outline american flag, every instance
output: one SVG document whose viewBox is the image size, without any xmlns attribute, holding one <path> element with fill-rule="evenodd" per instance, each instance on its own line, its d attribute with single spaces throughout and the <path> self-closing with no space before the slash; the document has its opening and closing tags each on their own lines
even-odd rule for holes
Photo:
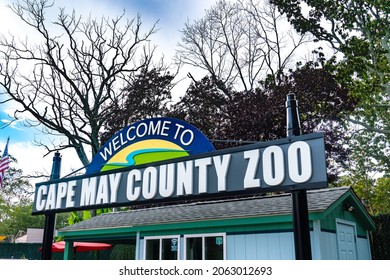
<svg viewBox="0 0 390 280">
<path fill-rule="evenodd" d="M 7 141 L 3 154 L 0 160 L 0 187 L 4 186 L 3 185 L 3 181 L 5 172 L 9 167 L 9 163 L 8 148 L 9 139 L 8 137 Z"/>
</svg>

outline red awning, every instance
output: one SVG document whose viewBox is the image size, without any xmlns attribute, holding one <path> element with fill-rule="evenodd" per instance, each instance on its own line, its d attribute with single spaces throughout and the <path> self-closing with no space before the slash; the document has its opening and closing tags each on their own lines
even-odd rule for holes
<svg viewBox="0 0 390 280">
<path fill-rule="evenodd" d="M 108 250 L 112 248 L 112 245 L 104 243 L 83 242 L 73 242 L 73 247 L 75 252 L 83 252 L 101 250 Z M 59 241 L 61 242 L 54 242 L 52 245 L 52 252 L 64 252 L 65 246 L 65 242 L 63 241 Z M 40 247 L 38 251 L 42 251 L 42 247 Z"/>
</svg>

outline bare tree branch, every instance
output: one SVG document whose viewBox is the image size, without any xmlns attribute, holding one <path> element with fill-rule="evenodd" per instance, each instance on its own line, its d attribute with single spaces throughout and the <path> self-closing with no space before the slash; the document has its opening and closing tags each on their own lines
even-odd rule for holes
<svg viewBox="0 0 390 280">
<path fill-rule="evenodd" d="M 375 132 L 382 134 L 390 134 L 390 130 L 386 129 L 382 129 L 373 127 L 368 124 L 364 122 L 360 121 L 350 118 L 348 118 L 347 121 L 348 121 L 355 124 L 359 125 L 365 128 L 370 131 Z"/>
<path fill-rule="evenodd" d="M 39 35 L 40 43 L 31 44 L 27 39 L 20 40 L 11 35 L 2 35 L 0 39 L 0 84 L 5 90 L 9 100 L 15 101 L 18 105 L 14 112 L 14 119 L 27 118 L 26 125 L 40 127 L 46 134 L 66 136 L 67 142 L 53 148 L 47 147 L 48 152 L 71 147 L 75 149 L 83 165 L 87 165 L 90 159 L 99 149 L 99 133 L 103 127 L 110 102 L 121 99 L 130 77 L 149 64 L 152 60 L 153 50 L 150 46 L 150 38 L 156 31 L 156 24 L 144 32 L 140 15 L 131 20 L 126 20 L 125 13 L 113 18 L 104 17 L 100 19 L 89 18 L 84 20 L 76 15 L 75 11 L 68 14 L 61 8 L 57 18 L 51 25 L 45 15 L 54 4 L 46 0 L 27 0 L 14 3 L 10 8 L 27 26 L 34 29 Z M 57 34 L 54 30 L 60 30 Z"/>
<path fill-rule="evenodd" d="M 220 0 L 213 7 L 206 11 L 206 15 L 202 19 L 186 24 L 182 31 L 182 39 L 177 52 L 176 58 L 180 63 L 194 66 L 206 70 L 213 79 L 228 87 L 234 87 L 248 91 L 253 90 L 261 79 L 265 79 L 269 74 L 277 78 L 286 68 L 299 47 L 308 42 L 309 36 L 293 34 L 292 29 L 284 31 L 282 26 L 288 25 L 287 21 L 278 13 L 276 7 L 270 4 L 265 0 L 241 0 L 237 2 L 231 2 Z"/>
</svg>

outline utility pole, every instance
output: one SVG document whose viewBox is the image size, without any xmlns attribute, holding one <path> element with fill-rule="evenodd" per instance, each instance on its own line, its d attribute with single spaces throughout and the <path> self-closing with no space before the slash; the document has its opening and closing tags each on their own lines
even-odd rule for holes
<svg viewBox="0 0 390 280">
<path fill-rule="evenodd" d="M 291 191 L 293 207 L 293 222 L 294 236 L 295 252 L 296 260 L 312 260 L 311 247 L 310 235 L 308 206 L 307 197 L 307 191 L 304 189 L 300 190 L 293 190 Z M 302 134 L 300 124 L 298 108 L 298 103 L 296 99 L 294 94 L 291 93 L 287 95 L 286 107 L 287 119 L 287 126 L 286 130 L 287 134 L 287 137 L 292 137 L 297 136 Z"/>
<path fill-rule="evenodd" d="M 54 234 L 55 227 L 56 215 L 55 213 L 47 213 L 49 214 L 45 214 L 45 222 L 43 239 L 41 259 L 44 260 L 51 260 L 52 256 L 52 246 Z M 51 174 L 50 179 L 51 180 L 59 179 L 60 177 L 61 161 L 61 156 L 59 152 L 56 152 L 53 158 L 53 162 Z"/>
</svg>

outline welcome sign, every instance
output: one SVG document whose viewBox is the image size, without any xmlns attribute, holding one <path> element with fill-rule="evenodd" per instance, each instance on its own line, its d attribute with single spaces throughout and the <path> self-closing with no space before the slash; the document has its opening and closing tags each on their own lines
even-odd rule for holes
<svg viewBox="0 0 390 280">
<path fill-rule="evenodd" d="M 87 170 L 87 174 L 142 164 L 186 156 L 213 151 L 216 150 L 203 133 L 191 125 L 183 121 L 172 118 L 152 118 L 137 122 L 123 129 L 114 135 L 110 140 L 106 142 L 93 159 Z"/>
<path fill-rule="evenodd" d="M 71 178 L 55 180 L 36 185 L 33 213 L 60 212 L 87 209 L 124 206 L 193 199 L 207 197 L 218 197 L 230 195 L 282 191 L 289 191 L 295 189 L 310 189 L 327 187 L 327 180 L 323 134 L 317 133 L 266 142 L 261 142 L 236 148 L 221 150 L 145 164 L 133 165 L 119 169 L 109 170 L 114 160 L 109 163 L 108 170 Z M 107 148 L 104 160 L 108 162 L 114 158 L 114 152 L 109 160 L 110 151 L 116 148 L 120 150 L 121 136 L 117 136 L 117 140 L 111 139 L 111 149 Z M 174 139 L 179 139 L 179 133 L 174 125 L 167 123 L 167 131 L 171 131 Z M 190 132 L 187 136 L 183 136 L 183 146 L 190 146 Z M 134 134 L 127 132 L 130 137 L 137 137 L 137 130 L 135 125 L 131 130 Z M 164 125 L 160 123 L 160 135 Z M 144 130 L 140 130 L 142 137 Z M 127 139 L 123 135 L 123 142 Z"/>
</svg>

